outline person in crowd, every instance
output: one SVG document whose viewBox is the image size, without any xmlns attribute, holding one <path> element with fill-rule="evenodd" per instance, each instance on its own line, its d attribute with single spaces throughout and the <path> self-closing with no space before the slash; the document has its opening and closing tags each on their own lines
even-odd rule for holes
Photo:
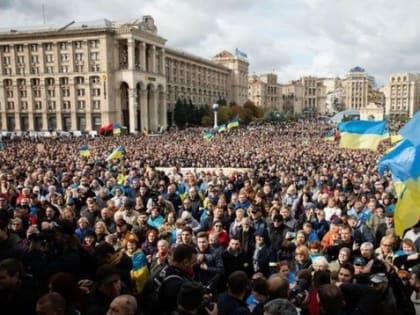
<svg viewBox="0 0 420 315">
<path fill-rule="evenodd" d="M 88 308 L 86 314 L 96 314 L 105 315 L 113 299 L 120 295 L 124 293 L 128 293 L 127 289 L 123 285 L 121 281 L 120 274 L 114 266 L 107 264 L 105 264 L 98 268 L 96 275 L 95 284 L 89 295 Z"/>
<path fill-rule="evenodd" d="M 277 265 L 276 261 L 277 261 L 275 252 L 272 249 L 266 242 L 267 236 L 264 230 L 257 230 L 254 235 L 255 235 L 255 247 L 252 254 L 252 266 L 253 272 L 261 272 L 265 277 L 269 277 L 273 273 L 276 271 L 275 269 Z"/>
<path fill-rule="evenodd" d="M 191 281 L 194 276 L 193 266 L 196 264 L 197 256 L 195 248 L 189 245 L 181 244 L 175 248 L 171 259 L 168 266 L 165 270 L 163 275 L 161 275 L 162 283 L 160 290 L 159 289 L 158 303 L 154 303 L 153 307 L 156 314 L 160 312 L 165 312 L 169 313 L 177 309 L 177 295 L 184 283 L 188 281 Z"/>
<path fill-rule="evenodd" d="M 20 260 L 9 258 L 0 261 L 0 303 L 3 314 L 17 314 L 21 315 L 28 314 L 36 314 L 35 310 L 35 306 L 39 289 L 34 278 L 30 275 L 25 273 L 24 267 Z"/>
<path fill-rule="evenodd" d="M 209 246 L 209 236 L 207 232 L 199 232 L 197 235 L 197 255 L 196 264 L 194 267 L 194 279 L 199 282 L 206 286 L 208 286 L 213 290 L 218 287 L 221 277 L 224 271 L 224 267 L 222 258 Z"/>
<path fill-rule="evenodd" d="M 130 272 L 131 279 L 134 284 L 136 294 L 141 294 L 145 285 L 148 280 L 149 276 L 149 270 L 147 264 L 147 260 L 146 253 L 139 247 L 138 238 L 134 233 L 130 232 L 131 233 L 127 233 L 124 239 L 124 249 L 127 256 L 131 258 L 132 262 L 132 268 Z"/>
<path fill-rule="evenodd" d="M 40 297 L 37 302 L 36 306 L 36 310 L 37 314 L 46 314 L 63 315 L 67 314 L 66 311 L 66 302 L 65 300 L 59 293 L 55 292 L 51 292 Z"/>
<path fill-rule="evenodd" d="M 236 271 L 229 275 L 227 285 L 227 292 L 223 293 L 219 295 L 217 303 L 220 314 L 231 314 L 244 315 L 251 314 L 244 300 L 247 292 L 248 286 L 248 277 L 246 273 L 242 271 Z"/>
<path fill-rule="evenodd" d="M 247 257 L 241 248 L 240 241 L 238 237 L 234 237 L 230 239 L 228 247 L 223 251 L 221 255 L 223 263 L 224 269 L 224 275 L 227 280 L 229 275 L 235 271 L 245 271 L 248 275 L 250 271 L 250 263 Z"/>
<path fill-rule="evenodd" d="M 125 294 L 117 296 L 113 299 L 109 307 L 107 314 L 108 315 L 116 314 L 121 315 L 136 315 L 138 310 L 138 305 L 136 300 L 134 296 L 126 294 Z"/>
</svg>

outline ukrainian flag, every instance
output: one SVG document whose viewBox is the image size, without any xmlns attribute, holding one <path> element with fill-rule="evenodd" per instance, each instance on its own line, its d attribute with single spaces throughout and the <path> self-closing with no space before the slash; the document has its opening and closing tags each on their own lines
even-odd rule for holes
<svg viewBox="0 0 420 315">
<path fill-rule="evenodd" d="M 120 124 L 116 123 L 113 126 L 113 135 L 120 135 L 121 133 L 121 128 Z"/>
<path fill-rule="evenodd" d="M 227 128 L 230 129 L 236 128 L 239 127 L 239 117 L 236 117 L 234 118 L 227 123 Z"/>
<path fill-rule="evenodd" d="M 335 134 L 331 131 L 327 133 L 326 133 L 323 138 L 326 141 L 335 141 Z"/>
<path fill-rule="evenodd" d="M 403 138 L 408 140 L 415 146 L 419 146 L 420 144 L 420 136 L 419 138 L 420 132 L 420 111 L 419 111 L 408 121 L 400 131 L 399 133 Z"/>
<path fill-rule="evenodd" d="M 391 135 L 390 138 L 391 144 L 395 144 L 401 141 L 402 139 L 403 141 L 403 137 L 401 135 L 397 134 L 398 135 Z"/>
<path fill-rule="evenodd" d="M 106 161 L 114 160 L 118 160 L 121 159 L 124 151 L 124 147 L 120 145 L 106 158 Z"/>
<path fill-rule="evenodd" d="M 379 161 L 378 170 L 382 176 L 387 168 L 391 172 L 395 188 L 398 198 L 394 213 L 395 231 L 397 235 L 402 235 L 405 230 L 416 224 L 420 216 L 420 147 L 415 147 L 409 140 L 403 140 L 397 145 Z"/>
<path fill-rule="evenodd" d="M 219 133 L 223 132 L 227 130 L 226 125 L 227 124 L 223 124 L 219 126 L 218 127 L 218 131 Z"/>
<path fill-rule="evenodd" d="M 89 145 L 81 145 L 83 146 L 79 147 L 78 151 L 79 151 L 80 156 L 85 157 L 89 157 L 90 155 L 90 150 L 88 146 Z"/>
<path fill-rule="evenodd" d="M 212 132 L 208 131 L 206 131 L 205 133 L 204 131 L 203 137 L 204 139 L 209 140 L 210 140 L 214 138 L 214 134 Z"/>
<path fill-rule="evenodd" d="M 386 121 L 349 121 L 338 124 L 339 129 L 341 137 L 339 146 L 342 148 L 357 149 L 367 149 L 376 150 L 386 131 Z"/>
</svg>

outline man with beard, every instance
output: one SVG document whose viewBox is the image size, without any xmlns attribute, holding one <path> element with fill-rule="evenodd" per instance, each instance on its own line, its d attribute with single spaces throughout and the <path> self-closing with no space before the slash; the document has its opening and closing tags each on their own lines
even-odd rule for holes
<svg viewBox="0 0 420 315">
<path fill-rule="evenodd" d="M 290 231 L 289 227 L 284 224 L 282 215 L 279 214 L 274 216 L 273 221 L 270 225 L 268 230 L 270 241 L 272 248 L 275 252 L 277 254 L 280 249 L 286 234 L 286 233 Z"/>
<path fill-rule="evenodd" d="M 240 241 L 238 237 L 234 237 L 230 239 L 229 244 L 225 251 L 222 254 L 222 262 L 223 260 L 225 278 L 227 279 L 231 273 L 237 270 L 241 270 L 246 272 L 249 274 L 250 270 L 249 269 L 249 263 L 245 254 L 241 251 Z"/>
</svg>

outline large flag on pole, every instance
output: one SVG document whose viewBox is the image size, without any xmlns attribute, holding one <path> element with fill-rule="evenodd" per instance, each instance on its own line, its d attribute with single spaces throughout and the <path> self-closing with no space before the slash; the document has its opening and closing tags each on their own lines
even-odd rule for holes
<svg viewBox="0 0 420 315">
<path fill-rule="evenodd" d="M 106 161 L 114 160 L 118 160 L 121 159 L 124 151 L 124 147 L 120 145 L 106 158 Z"/>
<path fill-rule="evenodd" d="M 381 140 L 383 140 L 383 136 L 386 132 L 386 121 L 350 121 L 339 124 L 340 138 L 340 142 L 339 146 L 342 148 L 357 149 L 367 149 L 376 150 Z"/>
</svg>

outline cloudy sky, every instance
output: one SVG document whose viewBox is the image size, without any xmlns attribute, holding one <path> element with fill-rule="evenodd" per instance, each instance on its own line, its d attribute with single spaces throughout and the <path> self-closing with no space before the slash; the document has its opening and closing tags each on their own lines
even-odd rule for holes
<svg viewBox="0 0 420 315">
<path fill-rule="evenodd" d="M 161 36 L 167 39 L 167 46 L 184 50 L 203 57 L 211 57 L 220 51 L 225 49 L 233 52 L 237 48 L 247 53 L 250 64 L 250 73 L 277 72 L 281 84 L 304 75 L 327 76 L 344 76 L 351 67 L 358 65 L 364 67 L 381 86 L 387 81 L 390 73 L 403 72 L 420 72 L 420 20 L 417 15 L 420 10 L 420 1 L 416 0 L 206 0 L 56 0 L 0 0 L 0 27 L 11 27 L 37 25 L 43 24 L 42 6 L 44 3 L 46 24 L 64 25 L 73 20 L 80 22 L 105 18 L 117 21 L 135 19 L 147 14 L 153 16 Z"/>
</svg>

